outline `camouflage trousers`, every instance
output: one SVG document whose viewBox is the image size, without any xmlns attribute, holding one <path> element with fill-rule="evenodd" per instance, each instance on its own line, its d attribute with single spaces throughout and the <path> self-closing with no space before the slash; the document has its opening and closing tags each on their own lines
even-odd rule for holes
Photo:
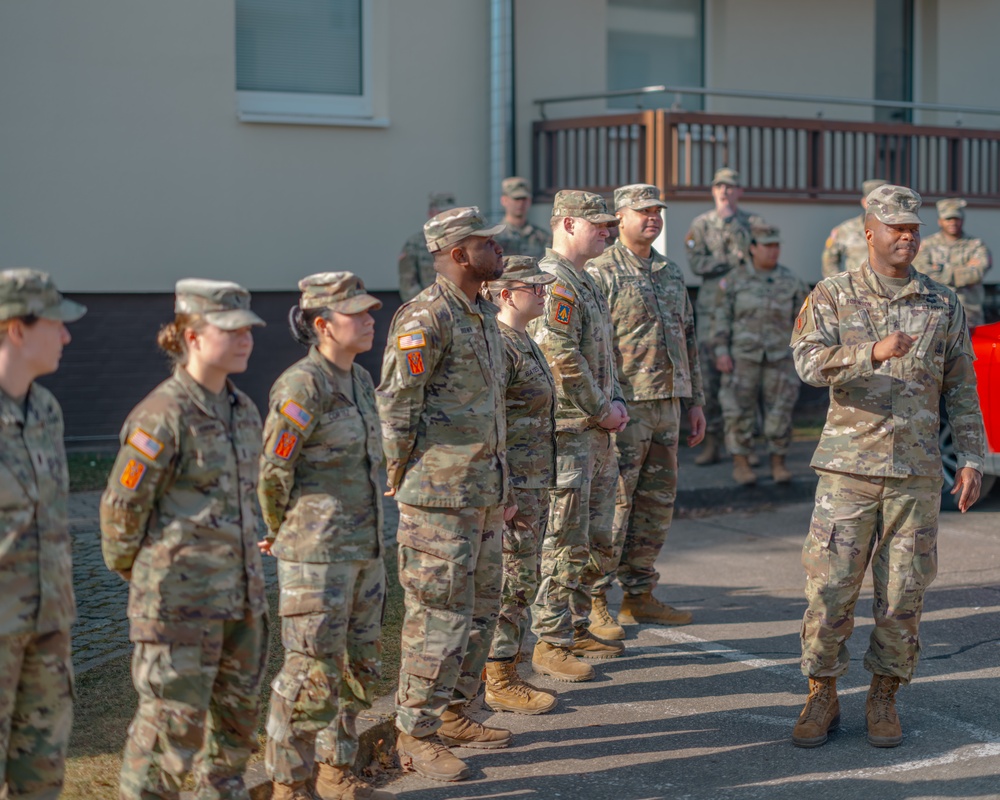
<svg viewBox="0 0 1000 800">
<path fill-rule="evenodd" d="M 533 630 L 538 637 L 554 645 L 571 646 L 576 628 L 588 628 L 592 587 L 616 565 L 616 558 L 613 521 L 618 470 L 612 435 L 598 427 L 581 433 L 556 432 L 556 489 L 551 490 L 548 525 L 543 539 L 540 583 L 533 609 Z"/>
<path fill-rule="evenodd" d="M 672 520 L 677 489 L 677 456 L 680 419 L 680 400 L 675 398 L 652 401 L 632 402 L 629 406 L 630 421 L 623 432 L 616 434 L 616 451 L 620 474 L 616 499 L 613 526 L 615 546 L 612 568 L 594 587 L 594 594 L 605 593 L 616 575 L 624 590 L 631 594 L 642 594 L 651 591 L 657 585 L 659 577 L 654 565 L 665 542 Z"/>
<path fill-rule="evenodd" d="M 710 338 L 704 339 L 699 336 L 699 362 L 701 369 L 705 402 L 703 409 L 706 420 L 706 433 L 721 439 L 724 429 L 724 418 L 720 397 L 723 375 L 715 366 L 714 348 Z"/>
<path fill-rule="evenodd" d="M 548 514 L 549 489 L 515 488 L 512 495 L 518 509 L 512 520 L 504 524 L 502 540 L 502 561 L 503 569 L 501 599 L 498 620 L 489 655 L 490 659 L 512 659 L 518 654 L 530 622 L 528 610 L 535 598 L 538 589 L 540 570 L 540 551 Z"/>
<path fill-rule="evenodd" d="M 120 800 L 146 800 L 150 798 L 179 798 L 182 785 L 198 757 L 198 777 L 195 795 L 199 800 L 250 800 L 242 775 L 255 746 L 261 687 L 267 654 L 267 617 L 248 615 L 240 620 L 210 620 L 199 623 L 181 623 L 168 635 L 174 641 L 140 641 L 135 644 L 131 671 L 139 699 L 138 711 L 129 728 L 120 781 Z"/>
<path fill-rule="evenodd" d="M 311 778 L 316 760 L 337 766 L 353 764 L 359 746 L 355 720 L 360 711 L 371 707 L 373 687 L 380 675 L 381 620 L 385 590 L 385 570 L 381 559 L 320 563 L 277 562 L 281 599 L 281 630 L 285 656 L 283 666 L 273 681 L 267 729 L 268 739 L 265 752 L 266 771 L 273 781 L 289 785 Z"/>
<path fill-rule="evenodd" d="M 489 653 L 498 614 L 502 579 L 501 555 L 502 507 L 430 508 L 399 503 L 400 519 L 397 534 L 400 583 L 404 591 L 405 608 L 402 635 L 400 676 L 396 700 L 397 726 L 402 731 L 419 737 L 429 735 L 440 727 L 440 715 L 450 703 L 475 699 L 481 685 L 481 674 Z"/>
<path fill-rule="evenodd" d="M 62 630 L 43 634 L 29 633 L 0 636 L 0 797 L 28 797 L 46 800 L 57 798 L 62 790 L 66 755 L 73 719 L 73 676 L 69 630 Z"/>
<path fill-rule="evenodd" d="M 785 455 L 791 442 L 793 410 L 799 395 L 801 385 L 791 356 L 780 360 L 759 362 L 735 358 L 733 371 L 722 376 L 720 399 L 725 422 L 725 445 L 731 455 L 749 455 L 753 450 L 753 437 L 759 410 L 763 406 L 763 431 L 769 454 Z"/>
<path fill-rule="evenodd" d="M 802 671 L 806 676 L 833 677 L 846 673 L 850 661 L 847 643 L 854 627 L 854 610 L 868 564 L 871 563 L 874 588 L 873 614 L 875 625 L 864 660 L 865 669 L 876 674 L 895 676 L 908 684 L 915 670 L 920 650 L 918 630 L 925 592 L 937 574 L 937 534 L 942 478 L 933 477 L 881 478 L 817 470 L 819 477 L 815 507 L 802 555 L 807 578 L 806 589 L 807 607 L 802 626 Z"/>
</svg>

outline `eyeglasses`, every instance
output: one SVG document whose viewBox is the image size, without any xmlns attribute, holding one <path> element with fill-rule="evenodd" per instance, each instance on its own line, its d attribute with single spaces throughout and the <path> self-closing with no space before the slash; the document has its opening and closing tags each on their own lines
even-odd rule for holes
<svg viewBox="0 0 1000 800">
<path fill-rule="evenodd" d="M 530 285 L 509 287 L 512 291 L 518 290 L 525 291 L 531 291 L 536 297 L 543 297 L 546 293 L 546 288 L 544 284 L 534 284 Z"/>
</svg>

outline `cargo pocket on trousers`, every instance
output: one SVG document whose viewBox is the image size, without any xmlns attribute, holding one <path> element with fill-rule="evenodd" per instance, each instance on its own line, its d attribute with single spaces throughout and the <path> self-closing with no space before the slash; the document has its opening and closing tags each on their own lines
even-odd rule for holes
<svg viewBox="0 0 1000 800">
<path fill-rule="evenodd" d="M 452 532 L 431 525 L 417 533 L 411 530 L 397 537 L 398 550 L 399 581 L 405 591 L 425 606 L 438 609 L 451 609 L 465 604 L 465 591 L 470 578 L 468 574 L 472 555 L 472 545 L 470 541 Z"/>
<path fill-rule="evenodd" d="M 835 527 L 833 523 L 827 520 L 813 518 L 802 550 L 802 563 L 808 579 L 814 581 L 828 581 L 830 577 L 831 561 L 831 550 L 835 533 Z"/>
<path fill-rule="evenodd" d="M 272 696 L 266 726 L 266 732 L 269 738 L 277 742 L 283 741 L 287 736 L 291 723 L 296 701 L 308 676 L 306 670 L 300 667 L 294 670 L 282 668 L 271 683 L 271 690 Z"/>
</svg>

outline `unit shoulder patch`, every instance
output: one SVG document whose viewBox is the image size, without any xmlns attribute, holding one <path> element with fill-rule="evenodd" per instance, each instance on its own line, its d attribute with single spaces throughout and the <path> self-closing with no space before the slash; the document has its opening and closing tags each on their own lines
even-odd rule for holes
<svg viewBox="0 0 1000 800">
<path fill-rule="evenodd" d="M 128 444 L 151 460 L 156 460 L 164 448 L 164 444 L 140 428 L 137 428 L 130 436 L 127 441 Z"/>
<path fill-rule="evenodd" d="M 301 429 L 305 430 L 312 420 L 313 416 L 294 400 L 289 399 L 283 403 L 280 409 L 280 413 Z"/>
<path fill-rule="evenodd" d="M 422 355 L 422 351 L 418 349 L 406 354 L 408 368 L 411 375 L 418 375 L 424 373 L 425 369 L 424 363 Z"/>
<path fill-rule="evenodd" d="M 275 445 L 273 451 L 274 455 L 283 460 L 287 460 L 291 457 L 299 438 L 297 435 L 288 431 L 284 431 L 281 435 Z"/>
<path fill-rule="evenodd" d="M 571 320 L 573 308 L 571 304 L 562 300 L 560 300 L 554 304 L 551 318 L 554 323 L 568 326 Z"/>
<path fill-rule="evenodd" d="M 130 459 L 126 464 L 119 479 L 120 484 L 125 488 L 131 491 L 135 491 L 141 483 L 147 468 L 144 464 L 134 459 Z"/>
</svg>

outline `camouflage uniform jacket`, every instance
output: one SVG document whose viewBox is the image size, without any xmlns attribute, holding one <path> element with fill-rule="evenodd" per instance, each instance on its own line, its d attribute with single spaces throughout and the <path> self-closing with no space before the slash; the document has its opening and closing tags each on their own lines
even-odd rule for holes
<svg viewBox="0 0 1000 800">
<path fill-rule="evenodd" d="M 588 263 L 587 270 L 607 299 L 614 329 L 614 349 L 618 358 L 617 375 L 621 390 L 627 401 L 646 401 L 677 397 L 689 400 L 695 405 L 705 405 L 693 309 L 680 268 L 653 249 L 651 268 L 647 266 L 619 240 L 601 255 Z"/>
<path fill-rule="evenodd" d="M 313 346 L 308 355 L 285 371 L 272 386 L 265 428 L 258 495 L 269 538 L 275 538 L 271 553 L 287 561 L 320 563 L 374 559 L 382 554 L 382 511 L 378 472 L 383 457 L 372 378 L 364 368 L 355 364 L 349 374 L 338 374 L 328 360 Z"/>
<path fill-rule="evenodd" d="M 0 587 L 0 636 L 28 633 L 42 634 L 69 629 L 76 618 L 71 557 L 71 544 L 67 516 L 68 474 L 63 439 L 63 418 L 59 404 L 51 393 L 36 382 L 28 390 L 26 411 L 0 389 Z"/>
<path fill-rule="evenodd" d="M 610 413 L 612 400 L 624 400 L 617 378 L 613 341 L 614 333 L 606 297 L 586 272 L 577 270 L 574 265 L 549 248 L 538 266 L 558 279 L 550 285 L 544 315 L 530 323 L 529 331 L 545 356 L 555 380 L 557 401 L 556 430 L 578 433 L 597 426 L 598 422 Z"/>
<path fill-rule="evenodd" d="M 530 338 L 499 322 L 505 353 L 504 377 L 507 433 L 506 448 L 512 486 L 519 488 L 554 488 L 555 434 L 555 383 L 542 352 Z"/>
<path fill-rule="evenodd" d="M 832 277 L 843 271 L 855 269 L 868 259 L 868 247 L 865 235 L 864 222 L 865 214 L 847 220 L 833 228 L 826 242 L 822 256 L 822 277 Z"/>
<path fill-rule="evenodd" d="M 520 228 L 516 228 L 508 223 L 506 229 L 494 237 L 495 241 L 502 247 L 504 255 L 522 255 L 540 259 L 544 256 L 546 248 L 551 247 L 552 237 L 549 231 L 535 226 L 529 222 Z"/>
<path fill-rule="evenodd" d="M 121 448 L 100 505 L 103 556 L 110 570 L 131 571 L 128 611 L 133 641 L 175 640 L 196 621 L 242 618 L 248 610 L 258 616 L 266 611 L 262 565 L 257 542 L 262 531 L 256 495 L 262 429 L 259 413 L 250 399 L 227 381 L 232 416 L 229 424 L 217 415 L 212 396 L 182 368 L 176 368 L 172 376 L 157 387 L 129 414 L 121 433 Z"/>
<path fill-rule="evenodd" d="M 860 268 L 821 281 L 807 298 L 796 320 L 792 341 L 796 370 L 809 385 L 830 387 L 830 405 L 822 436 L 812 462 L 812 467 L 845 473 L 885 477 L 940 476 L 942 467 L 939 445 L 939 402 L 942 397 L 954 434 L 958 465 L 983 470 L 985 433 L 977 394 L 972 349 L 963 309 L 953 291 L 912 270 L 910 282 L 893 296 L 880 283 L 866 260 Z M 917 338 L 907 356 L 872 365 L 873 345 L 897 329 Z"/>
<path fill-rule="evenodd" d="M 984 310 L 985 292 L 982 283 L 985 272 L 991 268 L 991 254 L 981 239 L 965 236 L 954 242 L 949 242 L 942 231 L 925 238 L 913 264 L 914 268 L 955 291 L 964 306 L 970 327 L 985 324 Z"/>
<path fill-rule="evenodd" d="M 398 258 L 399 286 L 400 295 L 403 302 L 409 301 L 423 290 L 434 283 L 436 275 L 433 255 L 428 251 L 423 230 L 420 230 L 407 239 Z"/>
<path fill-rule="evenodd" d="M 503 347 L 496 319 L 497 307 L 480 297 L 473 303 L 452 281 L 439 274 L 434 284 L 398 310 L 393 319 L 383 361 L 382 380 L 376 394 L 386 458 L 388 483 L 399 502 L 417 506 L 458 508 L 495 506 L 504 500 L 509 485 L 505 449 L 506 431 L 503 390 Z"/>
<path fill-rule="evenodd" d="M 785 267 L 779 264 L 770 272 L 762 272 L 747 264 L 730 273 L 714 317 L 713 340 L 716 356 L 729 355 L 735 358 L 758 362 L 775 362 L 792 356 L 787 343 L 798 311 L 809 293 L 809 287 Z"/>
</svg>

